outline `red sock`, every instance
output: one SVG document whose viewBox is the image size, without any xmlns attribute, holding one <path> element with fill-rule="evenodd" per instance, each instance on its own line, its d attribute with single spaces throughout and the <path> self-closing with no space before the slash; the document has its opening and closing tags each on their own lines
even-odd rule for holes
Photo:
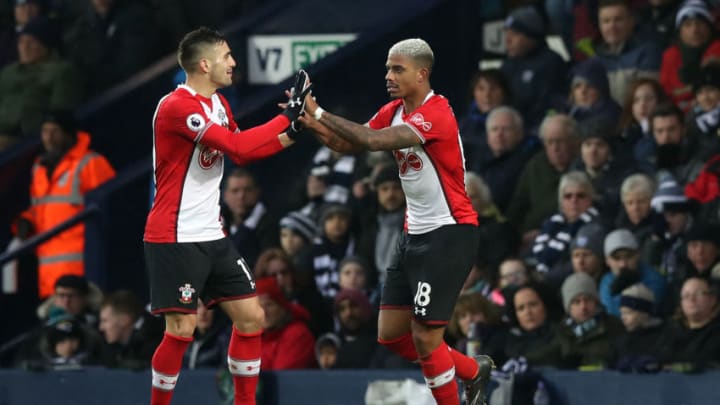
<svg viewBox="0 0 720 405">
<path fill-rule="evenodd" d="M 479 370 L 479 367 L 476 360 L 454 349 L 448 347 L 450 351 L 450 354 L 455 365 L 455 371 L 458 378 L 465 381 L 471 380 L 476 377 Z M 447 346 L 445 342 L 442 342 L 441 346 Z"/>
<path fill-rule="evenodd" d="M 378 339 L 379 343 L 384 345 L 402 357 L 412 362 L 418 360 L 418 355 L 412 339 L 412 334 L 409 333 L 393 340 L 388 340 Z M 472 380 L 477 374 L 479 368 L 475 360 L 453 349 L 450 349 L 450 354 L 455 365 L 456 376 L 463 380 Z M 440 345 L 448 347 L 444 341 Z"/>
<path fill-rule="evenodd" d="M 152 368 L 152 376 L 151 405 L 169 405 L 172 397 L 173 392 L 182 364 L 183 355 L 192 338 L 187 338 L 173 335 L 165 331 L 163 339 L 156 349 L 151 362 Z"/>
<path fill-rule="evenodd" d="M 378 342 L 386 347 L 390 350 L 404 358 L 412 362 L 418 361 L 418 356 L 413 340 L 412 335 L 409 331 L 408 333 L 398 338 L 391 340 L 384 340 L 378 337 Z"/>
<path fill-rule="evenodd" d="M 458 386 L 455 377 L 455 367 L 447 346 L 444 342 L 431 353 L 427 356 L 419 358 L 423 374 L 425 378 L 426 384 L 431 390 L 432 394 L 438 405 L 459 405 Z"/>
<path fill-rule="evenodd" d="M 261 332 L 249 333 L 242 333 L 233 327 L 233 330 L 228 350 L 228 363 L 229 369 L 232 375 L 235 389 L 235 405 L 255 405 L 256 389 L 259 377 L 261 358 Z"/>
</svg>

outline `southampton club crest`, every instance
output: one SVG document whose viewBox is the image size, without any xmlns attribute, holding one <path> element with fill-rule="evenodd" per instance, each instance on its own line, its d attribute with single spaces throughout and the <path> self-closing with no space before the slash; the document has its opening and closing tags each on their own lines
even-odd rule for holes
<svg viewBox="0 0 720 405">
<path fill-rule="evenodd" d="M 188 283 L 187 283 L 183 286 L 179 287 L 178 292 L 179 290 L 180 294 L 179 302 L 183 304 L 190 304 L 192 301 L 192 297 L 196 290 Z"/>
</svg>

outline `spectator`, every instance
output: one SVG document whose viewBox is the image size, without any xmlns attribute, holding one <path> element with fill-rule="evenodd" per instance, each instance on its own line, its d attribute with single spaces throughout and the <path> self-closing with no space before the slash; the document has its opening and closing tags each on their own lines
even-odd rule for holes
<svg viewBox="0 0 720 405">
<path fill-rule="evenodd" d="M 183 359 L 183 367 L 188 369 L 207 368 L 212 368 L 217 369 L 225 364 L 227 356 L 227 349 L 231 335 L 231 324 L 228 319 L 224 314 L 213 309 L 208 309 L 200 299 L 198 303 L 196 328 L 193 334 L 193 339 L 185 353 Z"/>
<path fill-rule="evenodd" d="M 514 105 L 526 120 L 526 126 L 532 129 L 537 128 L 546 113 L 557 105 L 566 89 L 564 83 L 567 71 L 566 64 L 558 54 L 549 49 L 545 41 L 546 28 L 543 19 L 534 7 L 526 6 L 513 10 L 505 21 L 505 45 L 507 52 L 507 59 L 503 61 L 501 68 L 502 72 L 510 84 Z"/>
<path fill-rule="evenodd" d="M 265 324 L 263 325 L 262 344 L 261 369 L 265 371 L 276 370 L 311 368 L 315 366 L 315 358 L 314 354 L 315 340 L 306 323 L 310 316 L 306 309 L 290 303 L 280 289 L 275 278 L 261 278 L 256 281 L 256 290 L 265 314 Z"/>
<path fill-rule="evenodd" d="M 368 368 L 378 345 L 373 324 L 374 316 L 373 310 L 365 293 L 355 290 L 340 290 L 334 298 L 334 306 L 336 319 L 339 326 L 338 335 L 342 341 L 337 357 L 336 368 Z"/>
<path fill-rule="evenodd" d="M 257 258 L 262 251 L 270 247 L 275 247 L 279 246 L 279 240 L 277 224 L 278 220 L 265 204 L 260 200 L 261 190 L 255 177 L 247 170 L 240 168 L 236 168 L 225 177 L 222 196 L 223 204 L 221 212 L 224 229 L 235 246 L 251 268 L 255 265 Z"/>
<path fill-rule="evenodd" d="M 538 234 L 543 220 L 553 214 L 557 209 L 557 191 L 561 176 L 569 169 L 570 165 L 577 155 L 578 145 L 578 137 L 577 126 L 574 120 L 566 115 L 556 115 L 545 118 L 540 128 L 540 134 L 544 147 L 544 151 L 535 155 L 526 165 L 518 182 L 509 206 L 507 212 L 508 219 L 513 226 L 522 233 L 522 246 L 526 247 L 530 245 Z"/>
<path fill-rule="evenodd" d="M 665 326 L 662 319 L 655 316 L 655 305 L 653 292 L 642 284 L 635 284 L 622 291 L 620 303 L 621 319 L 627 332 L 614 342 L 615 360 L 614 368 L 626 372 L 657 372 L 661 366 L 660 362 L 661 350 L 660 343 Z"/>
<path fill-rule="evenodd" d="M 92 0 L 88 12 L 67 29 L 63 38 L 65 53 L 87 76 L 88 93 L 96 94 L 114 85 L 120 84 L 131 75 L 148 66 L 158 55 L 158 33 L 152 19 L 152 12 L 144 2 L 113 0 Z"/>
<path fill-rule="evenodd" d="M 98 311 L 100 303 L 102 299 L 102 293 L 97 286 L 90 282 L 84 277 L 71 274 L 60 276 L 56 281 L 53 295 L 37 309 L 38 316 L 42 321 L 46 321 L 58 314 L 66 314 L 74 318 L 83 325 L 91 329 L 96 328 L 98 323 Z"/>
<path fill-rule="evenodd" d="M 350 227 L 352 212 L 348 207 L 338 204 L 329 204 L 323 211 L 320 223 L 322 230 L 322 236 L 315 241 L 313 248 L 310 267 L 314 275 L 317 288 L 323 296 L 331 301 L 339 289 L 338 280 L 339 276 L 337 264 L 347 256 L 355 253 L 355 241 L 350 232 Z"/>
<path fill-rule="evenodd" d="M 657 77 L 661 63 L 662 49 L 654 42 L 640 40 L 634 32 L 635 22 L 628 0 L 600 0 L 598 6 L 598 23 L 603 42 L 596 47 L 597 58 L 606 68 L 609 84 L 610 94 L 617 103 L 621 103 L 625 100 L 628 87 L 631 82 L 640 77 Z"/>
<path fill-rule="evenodd" d="M 670 172 L 679 184 L 684 185 L 695 180 L 702 168 L 704 160 L 715 151 L 699 149 L 698 139 L 692 139 L 688 136 L 682 113 L 674 105 L 658 105 L 651 116 L 651 126 L 657 149 L 655 153 L 655 170 L 666 170 Z"/>
<path fill-rule="evenodd" d="M 604 262 L 603 248 L 603 244 L 605 237 L 605 232 L 601 224 L 595 222 L 591 222 L 580 227 L 570 245 L 570 253 L 571 257 L 572 273 L 584 273 L 589 275 L 598 283 L 606 270 Z"/>
<path fill-rule="evenodd" d="M 312 275 L 308 278 L 299 274 L 288 256 L 281 250 L 277 248 L 270 248 L 262 253 L 257 262 L 254 269 L 254 275 L 256 279 L 271 277 L 275 278 L 280 289 L 288 300 L 308 310 L 310 314 L 308 325 L 315 336 L 332 330 L 332 312 L 331 307 L 317 290 Z"/>
<path fill-rule="evenodd" d="M 472 93 L 472 101 L 465 116 L 459 123 L 459 126 L 467 168 L 474 168 L 479 157 L 486 152 L 487 148 L 486 122 L 491 111 L 499 106 L 511 104 L 510 85 L 499 69 L 488 69 L 475 72 L 471 81 L 470 89 Z"/>
<path fill-rule="evenodd" d="M 146 312 L 138 298 L 129 290 L 120 290 L 106 296 L 100 308 L 100 323 L 99 328 L 105 339 L 105 344 L 102 355 L 102 362 L 106 367 L 136 369 L 136 370 L 149 368 L 154 351 L 162 338 L 163 325 L 161 320 L 152 316 Z"/>
<path fill-rule="evenodd" d="M 720 141 L 716 135 L 720 129 L 720 65 L 717 63 L 711 63 L 701 68 L 699 75 L 695 80 L 693 86 L 695 97 L 695 102 L 687 118 L 687 124 L 688 138 L 695 139 L 698 144 L 697 150 L 702 151 L 701 156 L 708 157 L 720 152 Z"/>
<path fill-rule="evenodd" d="M 340 339 L 333 333 L 326 333 L 318 337 L 315 346 L 315 351 L 316 361 L 320 369 L 331 369 L 335 367 L 339 350 L 341 345 Z"/>
<path fill-rule="evenodd" d="M 369 286 L 377 283 L 383 286 L 398 239 L 402 233 L 405 219 L 405 195 L 401 186 L 397 165 L 393 162 L 391 165 L 385 166 L 375 175 L 372 181 L 376 199 L 372 204 L 375 209 L 368 209 L 362 220 L 361 231 L 358 240 L 358 254 L 365 258 L 371 265 L 369 277 L 366 282 Z"/>
<path fill-rule="evenodd" d="M 516 257 L 508 257 L 499 264 L 498 269 L 498 288 L 491 293 L 491 298 L 496 305 L 505 306 L 507 302 L 505 298 L 509 296 L 511 292 L 520 287 L 525 285 L 531 281 L 531 275 L 527 265 L 524 261 Z"/>
<path fill-rule="evenodd" d="M 27 23 L 18 34 L 17 47 L 19 56 L 17 61 L 6 66 L 0 72 L 0 151 L 21 139 L 19 135 L 26 136 L 34 135 L 40 131 L 44 115 L 50 111 L 73 108 L 81 101 L 82 91 L 79 77 L 73 66 L 56 56 L 54 51 L 55 29 L 51 22 L 42 16 Z"/>
<path fill-rule="evenodd" d="M 280 246 L 285 253 L 290 257 L 296 269 L 307 261 L 307 257 L 310 253 L 313 242 L 318 233 L 317 224 L 304 214 L 298 211 L 293 211 L 282 217 L 279 223 L 280 233 Z M 304 273 L 309 273 L 310 269 L 298 269 Z M 310 274 L 306 281 L 309 281 L 312 277 Z"/>
<path fill-rule="evenodd" d="M 88 335 L 82 325 L 72 317 L 67 315 L 63 315 L 51 320 L 40 331 L 39 339 L 35 341 L 30 350 L 22 351 L 16 363 L 16 367 L 33 370 L 78 368 L 87 365 L 95 365 L 98 361 L 98 345 L 88 341 Z"/>
<path fill-rule="evenodd" d="M 452 317 L 448 325 L 447 333 L 455 343 L 451 345 L 458 351 L 471 355 L 468 351 L 468 338 L 473 330 L 475 338 L 479 341 L 480 346 L 474 349 L 479 353 L 483 353 L 491 340 L 497 335 L 500 330 L 501 312 L 494 304 L 479 293 L 460 294 L 456 303 Z"/>
<path fill-rule="evenodd" d="M 611 365 L 613 353 L 611 343 L 624 333 L 624 327 L 620 320 L 607 314 L 602 310 L 595 280 L 585 273 L 574 273 L 565 280 L 562 286 L 562 299 L 567 316 L 562 324 L 557 335 L 563 358 L 563 366 L 570 368 L 605 368 Z"/>
<path fill-rule="evenodd" d="M 557 195 L 559 211 L 545 220 L 539 234 L 535 239 L 532 251 L 533 258 L 537 263 L 536 268 L 538 272 L 543 274 L 547 282 L 560 284 L 559 280 L 564 277 L 564 268 L 569 267 L 569 244 L 581 226 L 597 220 L 599 213 L 593 205 L 594 191 L 589 179 L 583 172 L 573 171 L 562 175 L 560 182 Z"/>
<path fill-rule="evenodd" d="M 559 367 L 561 358 L 559 347 L 555 343 L 556 330 L 555 323 L 559 315 L 552 295 L 543 285 L 532 282 L 518 288 L 511 296 L 507 313 L 510 318 L 510 325 L 504 336 L 496 341 L 501 347 L 501 352 L 491 356 L 502 363 L 510 359 L 526 358 L 528 364 L 532 367 L 540 367 L 544 366 Z"/>
<path fill-rule="evenodd" d="M 79 213 L 84 209 L 83 201 L 84 195 L 115 176 L 115 171 L 104 157 L 89 149 L 90 143 L 90 134 L 78 130 L 72 113 L 64 111 L 47 115 L 43 121 L 41 135 L 45 153 L 36 159 L 33 170 L 30 192 L 32 204 L 28 210 L 24 211 L 16 222 L 16 233 L 19 238 L 25 239 L 35 234 L 41 234 Z M 40 298 L 45 298 L 52 294 L 57 279 L 66 274 L 84 275 L 83 251 L 84 247 L 84 226 L 81 222 L 38 246 L 37 253 L 39 262 L 38 273 Z"/>
<path fill-rule="evenodd" d="M 14 15 L 14 27 L 10 24 L 0 29 L 0 67 L 18 59 L 16 42 L 18 33 L 22 31 L 26 24 L 30 21 L 45 14 L 45 1 L 41 0 L 14 0 L 13 17 Z"/>
<path fill-rule="evenodd" d="M 662 216 L 657 212 L 652 210 L 651 203 L 655 188 L 655 184 L 651 178 L 643 174 L 636 174 L 628 177 L 623 181 L 620 194 L 623 208 L 614 222 L 614 228 L 626 228 L 632 232 L 639 244 L 640 248 L 641 259 L 648 263 L 652 261 L 652 237 L 662 224 L 663 220 Z"/>
<path fill-rule="evenodd" d="M 569 102 L 568 115 L 580 123 L 592 117 L 601 117 L 611 122 L 616 122 L 620 115 L 621 110 L 619 106 L 613 99 L 610 94 L 607 73 L 603 64 L 596 57 L 582 62 L 575 67 L 572 76 L 571 88 L 569 98 Z"/>
<path fill-rule="evenodd" d="M 522 116 L 512 107 L 502 106 L 496 108 L 488 115 L 486 123 L 487 132 L 485 145 L 476 153 L 477 159 L 465 162 L 468 169 L 480 175 L 487 184 L 492 194 L 492 200 L 499 209 L 504 213 L 508 206 L 521 173 L 528 161 L 538 150 L 537 137 L 529 137 L 525 135 Z"/>
<path fill-rule="evenodd" d="M 346 289 L 362 291 L 367 295 L 372 305 L 379 305 L 379 292 L 376 288 L 372 288 L 369 283 L 371 278 L 370 267 L 362 257 L 351 255 L 343 259 L 338 265 L 339 279 L 338 283 L 340 290 Z"/>
<path fill-rule="evenodd" d="M 604 223 L 609 223 L 611 219 L 615 218 L 620 208 L 619 199 L 621 181 L 633 171 L 633 165 L 627 160 L 623 160 L 622 153 L 618 154 L 612 149 L 614 139 L 616 139 L 615 130 L 610 122 L 603 118 L 591 118 L 579 125 L 579 129 L 581 138 L 580 157 L 573 166 L 577 169 L 583 171 L 589 178 L 596 193 L 594 198 L 595 204 L 599 209 Z"/>
<path fill-rule="evenodd" d="M 707 368 L 717 368 L 720 364 L 720 339 L 716 338 L 720 335 L 720 312 L 718 304 L 718 294 L 717 287 L 711 284 L 707 279 L 698 277 L 691 277 L 684 282 L 680 295 L 681 304 L 677 316 L 672 321 L 664 335 L 663 344 L 663 352 L 666 368 L 679 371 L 697 371 Z"/>
<path fill-rule="evenodd" d="M 648 78 L 640 78 L 630 84 L 623 106 L 619 127 L 621 131 L 620 138 L 615 140 L 614 152 L 618 154 L 622 160 L 627 161 L 634 160 L 642 163 L 645 156 L 653 155 L 655 146 L 652 132 L 650 128 L 650 116 L 657 105 L 666 102 L 667 97 L 661 85 L 657 80 Z"/>
<path fill-rule="evenodd" d="M 698 76 L 700 68 L 708 62 L 720 56 L 720 42 L 714 38 L 713 29 L 715 21 L 706 4 L 701 0 L 688 0 L 683 3 L 679 9 L 675 18 L 675 27 L 678 33 L 678 43 L 670 46 L 663 53 L 660 75 L 660 81 L 673 103 L 686 113 L 690 109 L 693 96 L 691 86 L 694 80 Z"/>
<path fill-rule="evenodd" d="M 356 181 L 362 178 L 364 173 L 367 169 L 364 164 L 364 160 L 355 155 L 349 154 L 343 154 L 332 150 L 325 146 L 323 146 L 318 149 L 313 158 L 312 166 L 310 174 L 323 182 L 325 187 L 322 198 L 323 203 L 348 204 L 352 202 L 353 194 L 353 186 Z"/>
<path fill-rule="evenodd" d="M 656 305 L 660 308 L 663 304 L 660 297 L 665 297 L 666 285 L 665 280 L 652 267 L 640 261 L 638 249 L 638 242 L 634 235 L 627 229 L 617 229 L 606 236 L 604 243 L 604 251 L 606 262 L 611 271 L 602 276 L 599 289 L 601 301 L 609 315 L 620 316 L 620 294 L 626 288 L 637 283 L 641 283 L 650 289 L 657 298 Z"/>
</svg>

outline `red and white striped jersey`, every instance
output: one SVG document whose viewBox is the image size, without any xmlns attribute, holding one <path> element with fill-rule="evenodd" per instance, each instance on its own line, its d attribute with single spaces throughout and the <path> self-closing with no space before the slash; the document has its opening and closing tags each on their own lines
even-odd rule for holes
<svg viewBox="0 0 720 405">
<path fill-rule="evenodd" d="M 219 190 L 222 179 L 225 153 L 237 163 L 242 165 L 275 153 L 283 148 L 276 136 L 290 124 L 286 117 L 280 115 L 265 124 L 246 131 L 239 131 L 227 102 L 222 95 L 215 93 L 209 98 L 202 96 L 186 85 L 180 85 L 176 90 L 165 96 L 159 101 L 153 120 L 153 158 L 155 189 L 155 198 L 146 223 L 144 240 L 148 242 L 197 242 L 217 240 L 225 237 L 220 220 Z"/>
<path fill-rule="evenodd" d="M 405 114 L 401 98 L 383 106 L 367 124 L 375 130 L 398 125 L 406 125 L 412 129 L 421 140 L 422 144 L 392 151 L 399 166 L 399 173 L 407 204 L 405 228 L 411 234 L 422 234 L 449 224 L 478 224 L 477 217 L 465 190 L 465 164 L 458 126 L 453 112 L 446 98 L 435 94 L 431 90 L 422 105 L 409 114 Z"/>
</svg>

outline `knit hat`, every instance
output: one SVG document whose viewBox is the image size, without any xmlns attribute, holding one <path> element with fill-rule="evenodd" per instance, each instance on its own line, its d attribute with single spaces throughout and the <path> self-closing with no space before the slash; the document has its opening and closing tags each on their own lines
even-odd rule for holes
<svg viewBox="0 0 720 405">
<path fill-rule="evenodd" d="M 352 215 L 352 212 L 350 208 L 342 204 L 336 203 L 329 203 L 323 208 L 319 223 L 322 227 L 325 222 L 330 216 L 335 215 L 346 215 L 349 219 Z"/>
<path fill-rule="evenodd" d="M 533 39 L 540 40 L 544 39 L 546 32 L 545 24 L 542 18 L 536 9 L 530 6 L 523 6 L 512 11 L 505 21 L 505 27 L 523 34 Z"/>
<path fill-rule="evenodd" d="M 707 241 L 715 243 L 716 245 L 720 245 L 720 226 L 713 224 L 704 223 L 701 221 L 696 221 L 686 233 L 684 238 L 685 242 L 698 241 Z"/>
<path fill-rule="evenodd" d="M 658 187 L 651 201 L 651 205 L 656 212 L 671 211 L 688 211 L 690 208 L 690 203 L 688 199 L 685 195 L 683 189 L 669 172 L 663 170 L 658 173 Z"/>
<path fill-rule="evenodd" d="M 578 273 L 574 273 L 566 278 L 562 285 L 561 290 L 564 308 L 569 313 L 570 304 L 574 298 L 581 294 L 583 294 L 592 297 L 598 301 L 600 301 L 595 280 L 592 277 L 585 273 L 580 272 Z"/>
<path fill-rule="evenodd" d="M 605 256 L 609 256 L 616 251 L 620 249 L 638 250 L 639 246 L 637 239 L 628 229 L 617 229 L 606 236 L 604 243 L 604 250 Z"/>
<path fill-rule="evenodd" d="M 89 283 L 85 277 L 71 274 L 67 274 L 58 278 L 55 283 L 55 288 L 61 287 L 68 288 L 76 290 L 82 294 L 86 296 L 89 292 Z"/>
<path fill-rule="evenodd" d="M 603 63 L 597 58 L 592 58 L 582 62 L 575 67 L 572 77 L 572 87 L 574 87 L 582 81 L 587 82 L 588 84 L 596 89 L 606 98 L 609 94 L 609 83 L 606 69 Z"/>
<path fill-rule="evenodd" d="M 588 249 L 599 258 L 603 258 L 603 243 L 605 236 L 605 232 L 601 224 L 595 223 L 589 223 L 580 227 L 576 235 L 572 240 L 570 246 L 570 251 L 580 248 Z"/>
<path fill-rule="evenodd" d="M 74 136 L 76 135 L 78 128 L 74 113 L 68 110 L 57 110 L 46 114 L 43 120 L 43 123 L 53 123 L 58 125 L 67 135 Z"/>
<path fill-rule="evenodd" d="M 620 299 L 620 307 L 627 307 L 632 309 L 650 314 L 653 314 L 655 304 L 653 292 L 642 283 L 637 283 L 623 290 Z"/>
<path fill-rule="evenodd" d="M 293 310 L 291 304 L 280 289 L 278 285 L 275 277 L 264 277 L 256 280 L 256 292 L 258 296 L 266 295 L 278 304 L 289 311 Z"/>
<path fill-rule="evenodd" d="M 377 188 L 380 184 L 391 181 L 397 183 L 401 183 L 398 172 L 397 166 L 393 164 L 394 165 L 389 165 L 380 170 L 375 176 L 373 180 L 373 185 Z"/>
<path fill-rule="evenodd" d="M 315 345 L 315 352 L 316 358 L 319 357 L 320 352 L 321 348 L 329 345 L 334 346 L 337 350 L 341 345 L 341 341 L 339 337 L 335 334 L 331 332 L 320 335 L 318 338 Z"/>
<path fill-rule="evenodd" d="M 53 346 L 65 339 L 71 338 L 75 338 L 82 341 L 83 335 L 80 323 L 69 316 L 66 316 L 61 318 L 49 325 L 48 324 L 47 337 L 48 343 Z"/>
<path fill-rule="evenodd" d="M 308 241 L 312 241 L 318 232 L 316 224 L 306 215 L 298 211 L 292 211 L 280 220 L 279 224 L 280 228 L 286 228 L 290 229 L 299 235 L 303 237 Z"/>
<path fill-rule="evenodd" d="M 712 27 L 713 23 L 713 18 L 706 4 L 701 0 L 689 0 L 682 4 L 682 5 L 678 11 L 675 20 L 676 28 L 677 30 L 686 18 L 701 18 L 707 21 Z"/>
<path fill-rule="evenodd" d="M 18 36 L 23 35 L 29 35 L 33 37 L 43 44 L 46 48 L 54 48 L 56 44 L 56 40 L 59 35 L 58 31 L 53 23 L 45 17 L 41 16 L 38 16 L 29 21 L 18 34 Z"/>
<path fill-rule="evenodd" d="M 359 290 L 345 289 L 341 289 L 336 295 L 334 299 L 334 311 L 337 312 L 340 303 L 345 300 L 349 300 L 359 307 L 361 311 L 363 322 L 368 320 L 372 317 L 373 309 L 365 292 Z"/>
<path fill-rule="evenodd" d="M 701 67 L 699 75 L 693 83 L 693 90 L 696 94 L 702 87 L 713 87 L 720 90 L 720 67 L 715 63 L 711 63 L 707 65 L 702 67 Z"/>
</svg>

